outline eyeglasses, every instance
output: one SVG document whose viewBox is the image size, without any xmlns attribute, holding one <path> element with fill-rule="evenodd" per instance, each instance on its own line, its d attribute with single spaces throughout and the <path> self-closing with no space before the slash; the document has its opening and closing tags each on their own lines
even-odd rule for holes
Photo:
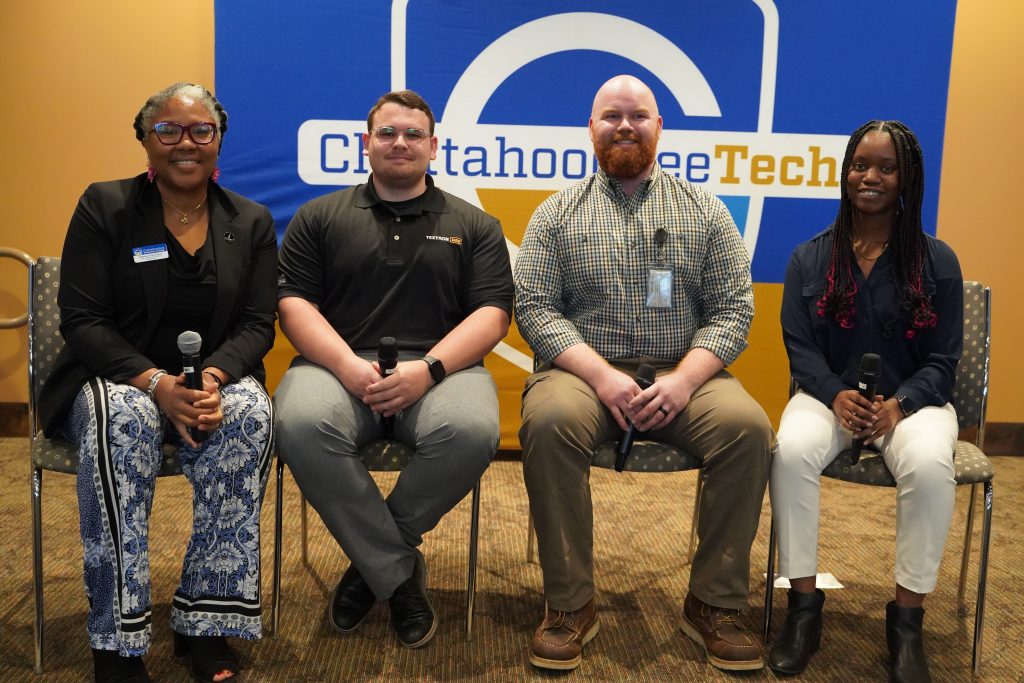
<svg viewBox="0 0 1024 683">
<path fill-rule="evenodd" d="M 417 128 L 409 128 L 402 130 L 389 126 L 384 126 L 373 129 L 371 132 L 380 142 L 391 143 L 395 142 L 400 135 L 404 137 L 407 142 L 411 143 L 415 143 L 430 137 L 427 131 Z"/>
<path fill-rule="evenodd" d="M 217 126 L 211 122 L 198 122 L 187 126 L 174 122 L 157 122 L 151 132 L 155 133 L 161 143 L 167 145 L 174 145 L 180 143 L 186 131 L 193 142 L 198 145 L 205 145 L 210 143 L 216 138 Z"/>
</svg>

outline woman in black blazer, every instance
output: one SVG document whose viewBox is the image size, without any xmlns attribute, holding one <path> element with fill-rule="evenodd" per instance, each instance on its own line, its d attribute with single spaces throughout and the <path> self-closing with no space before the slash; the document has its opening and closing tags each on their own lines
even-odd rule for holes
<svg viewBox="0 0 1024 683">
<path fill-rule="evenodd" d="M 45 433 L 61 434 L 80 445 L 78 487 L 86 589 L 90 604 L 88 626 L 97 680 L 149 681 L 141 656 L 149 648 L 151 606 L 148 554 L 148 520 L 164 442 L 176 445 L 184 472 L 193 485 L 193 530 L 170 613 L 176 654 L 189 656 L 195 679 L 222 682 L 240 670 L 224 636 L 255 639 L 261 636 L 259 582 L 259 511 L 270 458 L 272 420 L 261 358 L 273 346 L 276 285 L 276 233 L 268 209 L 218 186 L 216 165 L 228 118 L 219 102 L 202 86 L 179 82 L 151 97 L 136 116 L 135 131 L 149 157 L 149 172 L 135 178 L 93 184 L 85 191 L 73 215 L 63 249 L 59 303 L 66 346 L 39 400 Z M 199 362 L 185 367 L 178 341 L 197 345 Z M 186 371 L 201 377 L 201 390 L 186 386 Z"/>
</svg>

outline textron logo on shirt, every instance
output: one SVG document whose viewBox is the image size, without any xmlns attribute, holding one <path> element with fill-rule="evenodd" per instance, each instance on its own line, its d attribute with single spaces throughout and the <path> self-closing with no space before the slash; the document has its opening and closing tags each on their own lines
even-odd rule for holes
<svg viewBox="0 0 1024 683">
<path fill-rule="evenodd" d="M 430 240 L 446 242 L 456 246 L 461 246 L 463 242 L 462 238 L 457 236 L 426 235 L 426 239 Z"/>
</svg>

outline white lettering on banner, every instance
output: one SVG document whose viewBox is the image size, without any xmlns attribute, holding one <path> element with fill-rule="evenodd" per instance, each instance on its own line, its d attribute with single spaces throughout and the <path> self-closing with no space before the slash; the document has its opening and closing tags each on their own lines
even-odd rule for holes
<svg viewBox="0 0 1024 683">
<path fill-rule="evenodd" d="M 838 196 L 838 176 L 848 137 L 813 134 L 781 134 L 741 132 L 663 130 L 657 157 L 665 172 L 701 185 L 718 195 L 834 199 Z M 562 190 L 597 170 L 597 163 L 587 129 L 571 127 L 479 124 L 446 136 L 443 125 L 438 124 L 438 155 L 430 168 L 443 188 L 446 179 L 472 179 L 475 189 Z M 302 124 L 298 133 L 298 173 L 304 182 L 314 185 L 355 185 L 366 181 L 370 171 L 363 154 L 362 135 L 366 121 L 309 120 Z"/>
</svg>

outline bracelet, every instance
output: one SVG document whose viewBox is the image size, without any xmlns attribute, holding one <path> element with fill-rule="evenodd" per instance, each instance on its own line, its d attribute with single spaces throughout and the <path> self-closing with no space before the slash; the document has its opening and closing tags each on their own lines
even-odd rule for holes
<svg viewBox="0 0 1024 683">
<path fill-rule="evenodd" d="M 203 375 L 208 375 L 212 380 L 218 387 L 218 389 L 222 387 L 223 383 L 222 379 L 214 373 L 207 371 L 203 371 Z"/>
<path fill-rule="evenodd" d="M 147 389 L 147 393 L 154 402 L 156 401 L 155 391 L 158 383 L 161 378 L 168 374 L 166 370 L 159 369 L 150 376 Z"/>
</svg>

